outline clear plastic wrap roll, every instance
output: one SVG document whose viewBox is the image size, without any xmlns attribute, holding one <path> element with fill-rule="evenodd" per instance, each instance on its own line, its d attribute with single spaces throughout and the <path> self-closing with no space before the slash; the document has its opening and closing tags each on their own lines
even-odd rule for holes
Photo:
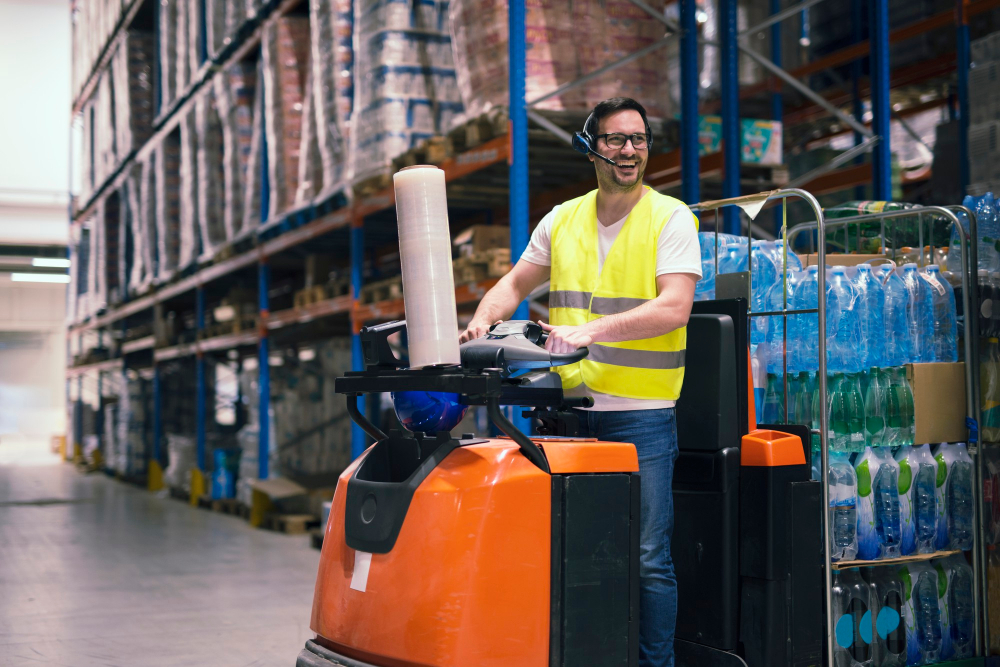
<svg viewBox="0 0 1000 667">
<path fill-rule="evenodd" d="M 417 368 L 439 365 L 454 365 L 460 363 L 457 316 L 451 254 L 451 246 L 444 171 L 434 166 L 412 166 L 395 173 L 394 180 L 405 311 L 407 326 L 410 367 Z"/>
</svg>

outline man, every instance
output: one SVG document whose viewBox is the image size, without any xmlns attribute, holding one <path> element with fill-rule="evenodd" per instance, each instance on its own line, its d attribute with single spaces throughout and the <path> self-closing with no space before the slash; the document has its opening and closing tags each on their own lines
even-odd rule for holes
<svg viewBox="0 0 1000 667">
<path fill-rule="evenodd" d="M 581 435 L 636 444 L 642 481 L 640 543 L 640 666 L 672 667 L 674 627 L 677 608 L 676 581 L 669 549 L 673 523 L 672 472 L 678 454 L 674 408 L 683 381 L 686 328 L 701 267 L 697 222 L 685 204 L 642 185 L 651 138 L 644 108 L 635 100 L 617 97 L 599 103 L 584 128 L 592 140 L 591 148 L 615 164 L 588 154 L 596 169 L 598 190 L 555 207 L 537 226 L 525 251 L 510 273 L 485 295 L 461 341 L 482 337 L 492 323 L 510 317 L 528 293 L 550 278 L 550 323 L 540 323 L 549 334 L 545 347 L 553 353 L 565 353 L 589 345 L 588 359 L 559 369 L 567 396 L 592 396 L 595 405 L 581 414 Z"/>
</svg>

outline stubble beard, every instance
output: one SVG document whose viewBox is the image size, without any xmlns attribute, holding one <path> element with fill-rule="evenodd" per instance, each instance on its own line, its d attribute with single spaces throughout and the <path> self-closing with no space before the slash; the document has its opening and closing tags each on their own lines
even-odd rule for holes
<svg viewBox="0 0 1000 667">
<path fill-rule="evenodd" d="M 637 162 L 636 176 L 634 181 L 624 182 L 620 179 L 616 171 L 616 167 L 602 162 L 595 161 L 597 168 L 597 175 L 600 186 L 610 193 L 621 194 L 631 192 L 642 185 L 646 165 L 645 161 Z"/>
</svg>

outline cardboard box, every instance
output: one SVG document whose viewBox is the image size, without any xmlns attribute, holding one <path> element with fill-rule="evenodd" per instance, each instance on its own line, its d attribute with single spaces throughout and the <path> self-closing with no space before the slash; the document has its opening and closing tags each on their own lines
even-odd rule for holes
<svg viewBox="0 0 1000 667">
<path fill-rule="evenodd" d="M 889 259 L 889 256 L 878 254 L 856 254 L 828 253 L 826 256 L 826 264 L 829 266 L 856 266 L 859 264 L 879 259 Z M 798 254 L 804 268 L 817 264 L 818 255 L 814 254 Z"/>
<path fill-rule="evenodd" d="M 493 248 L 510 248 L 510 230 L 508 226 L 494 225 L 473 225 L 456 236 L 453 241 L 453 245 L 459 249 L 461 257 L 480 253 Z"/>
<path fill-rule="evenodd" d="M 965 367 L 964 362 L 951 363 L 916 363 L 906 365 L 907 378 L 913 392 L 915 423 L 915 444 L 931 444 L 943 442 L 963 442 L 967 440 Z"/>
<path fill-rule="evenodd" d="M 319 517 L 323 501 L 331 499 L 336 488 L 338 475 L 329 474 L 304 477 L 297 481 L 287 478 L 275 478 L 264 480 L 255 479 L 248 481 L 252 491 L 252 496 L 249 521 L 252 526 L 260 526 L 266 514 L 273 511 L 289 514 L 311 514 Z"/>
<path fill-rule="evenodd" d="M 741 119 L 741 162 L 745 164 L 754 164 L 768 166 L 783 165 L 783 137 L 782 123 L 778 121 L 749 119 Z M 700 116 L 698 132 L 700 156 L 720 151 L 722 137 L 721 116 Z"/>
</svg>

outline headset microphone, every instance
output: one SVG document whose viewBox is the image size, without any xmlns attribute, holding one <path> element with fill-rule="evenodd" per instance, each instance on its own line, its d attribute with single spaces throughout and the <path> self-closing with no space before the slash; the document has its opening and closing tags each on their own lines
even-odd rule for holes
<svg viewBox="0 0 1000 667">
<path fill-rule="evenodd" d="M 592 154 L 614 166 L 618 166 L 616 162 L 599 153 L 591 147 L 590 142 L 588 142 L 581 132 L 574 133 L 572 145 L 574 149 L 583 154 Z"/>
</svg>

